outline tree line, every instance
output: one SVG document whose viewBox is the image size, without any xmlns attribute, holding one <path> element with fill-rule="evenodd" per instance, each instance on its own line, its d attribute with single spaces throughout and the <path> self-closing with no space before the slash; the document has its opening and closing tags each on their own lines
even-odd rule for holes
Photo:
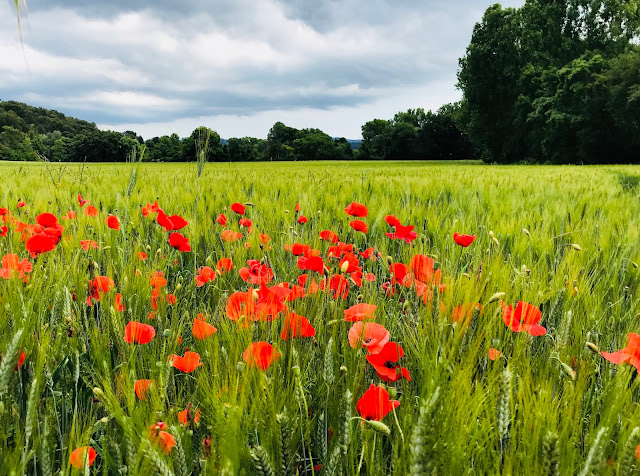
<svg viewBox="0 0 640 476">
<path fill-rule="evenodd" d="M 632 163 L 640 160 L 640 48 L 638 44 L 640 29 L 640 7 L 638 1 L 602 0 L 528 0 L 520 9 L 503 8 L 498 4 L 489 7 L 475 28 L 465 56 L 459 60 L 458 86 L 463 92 L 459 126 L 467 133 L 485 161 L 503 163 L 526 161 L 544 163 Z"/>
<path fill-rule="evenodd" d="M 219 162 L 330 160 L 349 160 L 436 159 L 467 158 L 473 155 L 468 142 L 456 127 L 453 118 L 456 107 L 444 108 L 435 113 L 418 109 L 397 114 L 391 121 L 376 119 L 363 126 L 364 140 L 350 140 L 343 138 L 334 138 L 319 129 L 297 129 L 276 121 L 265 139 L 248 137 L 221 139 L 217 132 L 203 126 L 196 128 L 189 137 L 181 138 L 175 133 L 145 140 L 133 131 L 120 132 L 100 130 L 92 123 L 66 116 L 56 111 L 31 106 L 13 101 L 0 101 L 0 160 L 46 160 L 58 162 L 119 162 L 127 160 L 135 149 L 138 155 L 143 152 L 144 161 L 161 162 L 180 162 L 195 161 L 199 150 L 206 144 L 206 160 Z"/>
</svg>

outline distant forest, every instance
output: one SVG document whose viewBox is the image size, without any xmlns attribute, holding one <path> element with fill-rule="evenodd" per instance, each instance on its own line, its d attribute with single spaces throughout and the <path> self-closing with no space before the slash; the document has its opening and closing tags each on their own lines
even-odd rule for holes
<svg viewBox="0 0 640 476">
<path fill-rule="evenodd" d="M 149 162 L 182 162 L 195 161 L 199 152 L 206 152 L 206 160 L 218 162 L 331 160 L 359 160 L 454 159 L 473 157 L 474 152 L 467 138 L 455 125 L 456 106 L 443 107 L 435 113 L 417 109 L 396 114 L 392 120 L 377 119 L 363 125 L 363 141 L 350 141 L 344 138 L 333 138 L 319 129 L 296 129 L 277 121 L 270 130 L 266 140 L 249 137 L 222 139 L 216 131 L 203 127 L 196 128 L 189 137 L 182 138 L 175 134 L 152 138 L 145 140 L 133 131 L 120 132 L 99 130 L 94 123 L 66 116 L 57 111 L 40 108 L 13 101 L 0 101 L 0 160 L 46 160 L 54 162 L 124 162 L 134 154 Z"/>
</svg>

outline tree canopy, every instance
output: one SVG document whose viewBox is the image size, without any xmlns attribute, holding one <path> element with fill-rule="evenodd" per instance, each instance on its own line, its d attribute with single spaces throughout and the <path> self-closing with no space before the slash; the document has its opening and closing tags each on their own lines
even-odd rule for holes
<svg viewBox="0 0 640 476">
<path fill-rule="evenodd" d="M 637 2 L 623 2 L 619 0 L 528 0 L 521 9 L 503 8 L 498 4 L 490 6 L 474 29 L 471 42 L 460 62 L 458 85 L 463 93 L 461 125 L 487 161 L 509 163 L 525 160 L 537 162 L 576 163 L 636 162 L 639 157 L 640 111 L 638 107 L 638 86 L 640 82 L 638 35 L 640 31 L 640 8 Z"/>
</svg>

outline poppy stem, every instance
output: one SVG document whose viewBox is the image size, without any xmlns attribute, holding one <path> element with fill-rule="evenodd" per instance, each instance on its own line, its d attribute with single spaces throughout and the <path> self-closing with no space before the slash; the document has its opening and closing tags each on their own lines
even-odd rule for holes
<svg viewBox="0 0 640 476">
<path fill-rule="evenodd" d="M 405 440 L 403 432 L 401 428 L 398 420 L 396 411 L 395 406 L 392 411 L 393 411 L 394 419 L 397 427 L 400 434 L 403 445 L 405 444 Z"/>
</svg>

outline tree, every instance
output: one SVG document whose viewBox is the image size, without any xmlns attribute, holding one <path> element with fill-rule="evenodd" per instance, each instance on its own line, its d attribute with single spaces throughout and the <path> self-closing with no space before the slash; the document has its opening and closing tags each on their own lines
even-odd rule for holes
<svg viewBox="0 0 640 476">
<path fill-rule="evenodd" d="M 29 139 L 27 135 L 21 131 L 10 126 L 3 126 L 0 135 L 0 160 L 12 160 L 17 161 L 32 160 L 36 160 L 39 158 L 32 147 Z"/>
<path fill-rule="evenodd" d="M 195 129 L 188 138 L 184 139 L 182 146 L 182 155 L 181 160 L 185 162 L 197 160 L 197 154 L 202 151 L 205 155 L 205 161 L 220 161 L 222 158 L 222 147 L 219 134 L 215 131 L 203 126 Z"/>
</svg>

